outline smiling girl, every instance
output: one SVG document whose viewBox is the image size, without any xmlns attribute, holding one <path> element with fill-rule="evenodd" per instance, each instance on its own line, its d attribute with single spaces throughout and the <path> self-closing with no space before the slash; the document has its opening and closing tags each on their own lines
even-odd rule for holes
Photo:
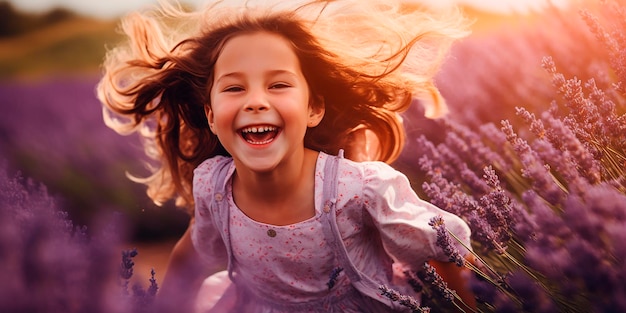
<svg viewBox="0 0 626 313">
<path fill-rule="evenodd" d="M 174 295 L 177 288 L 184 288 L 193 300 L 203 279 L 208 292 L 200 292 L 200 303 L 214 312 L 383 312 L 407 309 L 381 293 L 378 288 L 383 285 L 411 294 L 406 282 L 395 269 L 419 270 L 426 261 L 437 263 L 442 275 L 471 308 L 475 302 L 465 283 L 462 269 L 446 262 L 448 258 L 436 244 L 436 232 L 427 224 L 432 217 L 443 216 L 447 227 L 469 247 L 469 229 L 463 220 L 418 198 L 405 176 L 390 166 L 402 149 L 405 134 L 399 114 L 418 98 L 431 118 L 445 113 L 445 104 L 431 81 L 451 41 L 465 34 L 458 11 L 439 16 L 413 5 L 368 1 L 315 1 L 295 7 L 284 4 L 264 8 L 218 4 L 190 14 L 166 5 L 161 13 L 134 14 L 124 19 L 124 29 L 130 41 L 108 53 L 98 94 L 104 105 L 107 125 L 121 132 L 140 131 L 146 140 L 146 152 L 160 163 L 153 175 L 143 180 L 152 199 L 158 203 L 174 198 L 193 215 L 189 228 L 174 249 L 160 297 Z M 457 249 L 467 252 L 459 242 Z"/>
</svg>

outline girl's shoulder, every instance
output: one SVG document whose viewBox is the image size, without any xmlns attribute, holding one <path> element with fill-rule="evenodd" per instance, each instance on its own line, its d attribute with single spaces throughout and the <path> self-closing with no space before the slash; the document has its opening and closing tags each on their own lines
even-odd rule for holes
<svg viewBox="0 0 626 313">
<path fill-rule="evenodd" d="M 231 157 L 221 156 L 220 155 L 207 159 L 195 168 L 193 174 L 193 181 L 194 185 L 210 183 L 211 182 L 215 183 L 220 181 L 225 182 L 230 174 L 231 175 L 234 169 L 233 161 Z"/>
<path fill-rule="evenodd" d="M 205 160 L 199 165 L 198 165 L 194 171 L 194 174 L 199 173 L 214 172 L 224 167 L 229 166 L 232 162 L 232 158 L 225 156 L 218 155 Z"/>
<path fill-rule="evenodd" d="M 335 158 L 338 162 L 337 169 L 338 180 L 342 185 L 355 183 L 366 184 L 370 184 L 392 180 L 405 179 L 406 177 L 403 173 L 397 170 L 387 163 L 380 161 L 355 161 L 338 156 L 328 155 L 326 162 L 329 162 L 331 158 Z"/>
</svg>

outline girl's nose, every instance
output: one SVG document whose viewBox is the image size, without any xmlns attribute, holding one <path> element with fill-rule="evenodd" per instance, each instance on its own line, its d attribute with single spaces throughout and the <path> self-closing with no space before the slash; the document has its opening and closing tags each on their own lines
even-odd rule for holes
<svg viewBox="0 0 626 313">
<path fill-rule="evenodd" d="M 260 90 L 250 92 L 243 109 L 250 112 L 262 111 L 269 110 L 270 106 L 264 91 Z"/>
</svg>

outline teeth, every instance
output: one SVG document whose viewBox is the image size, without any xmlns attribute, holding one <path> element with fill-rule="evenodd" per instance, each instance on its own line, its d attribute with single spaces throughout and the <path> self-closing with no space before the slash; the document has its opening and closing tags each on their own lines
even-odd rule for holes
<svg viewBox="0 0 626 313">
<path fill-rule="evenodd" d="M 277 128 L 273 126 L 257 126 L 259 127 L 252 126 L 254 127 L 249 127 L 242 129 L 242 132 L 245 133 L 255 133 L 264 132 L 275 131 Z"/>
</svg>

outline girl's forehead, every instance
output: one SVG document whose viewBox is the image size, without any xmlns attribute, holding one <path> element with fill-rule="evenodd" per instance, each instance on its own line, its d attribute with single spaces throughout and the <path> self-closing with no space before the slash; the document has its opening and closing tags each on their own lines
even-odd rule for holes
<svg viewBox="0 0 626 313">
<path fill-rule="evenodd" d="M 223 46 L 222 53 L 230 45 L 235 45 L 239 47 L 244 46 L 257 47 L 261 48 L 264 46 L 274 46 L 283 44 L 289 46 L 290 46 L 290 42 L 287 38 L 280 34 L 266 31 L 253 31 L 251 32 L 244 32 L 234 35 L 225 41 Z M 289 49 L 293 52 L 293 49 Z"/>
<path fill-rule="evenodd" d="M 295 67 L 299 70 L 300 66 L 298 58 L 289 40 L 278 34 L 259 31 L 261 32 L 244 33 L 235 36 L 226 41 L 215 65 L 216 74 L 224 69 L 252 70 L 265 67 Z"/>
</svg>

